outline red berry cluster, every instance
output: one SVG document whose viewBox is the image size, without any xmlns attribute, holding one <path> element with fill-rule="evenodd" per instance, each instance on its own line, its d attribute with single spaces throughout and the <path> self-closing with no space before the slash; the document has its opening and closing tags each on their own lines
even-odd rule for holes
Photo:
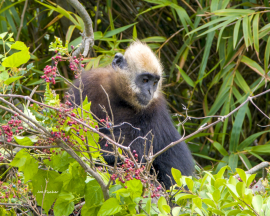
<svg viewBox="0 0 270 216">
<path fill-rule="evenodd" d="M 56 66 L 52 66 L 54 67 L 47 65 L 44 69 L 44 75 L 40 77 L 43 79 L 47 82 L 52 82 L 50 83 L 55 84 L 55 80 L 56 74 L 57 69 Z"/>
<path fill-rule="evenodd" d="M 14 133 L 15 134 L 18 134 L 22 129 L 23 131 L 22 121 L 18 119 L 17 118 L 17 114 L 16 114 L 10 118 L 12 119 L 8 121 L 7 125 L 3 125 L 2 128 L 4 132 L 4 133 L 6 136 L 6 140 L 7 142 L 11 142 L 13 138 Z M 2 130 L 0 130 L 0 137 L 2 134 Z"/>
</svg>

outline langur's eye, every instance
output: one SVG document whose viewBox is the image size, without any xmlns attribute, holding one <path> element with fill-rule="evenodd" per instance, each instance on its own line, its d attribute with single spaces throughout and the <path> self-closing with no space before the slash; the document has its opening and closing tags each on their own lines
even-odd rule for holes
<svg viewBox="0 0 270 216">
<path fill-rule="evenodd" d="M 148 81 L 148 79 L 143 79 L 143 83 L 147 83 Z"/>
</svg>

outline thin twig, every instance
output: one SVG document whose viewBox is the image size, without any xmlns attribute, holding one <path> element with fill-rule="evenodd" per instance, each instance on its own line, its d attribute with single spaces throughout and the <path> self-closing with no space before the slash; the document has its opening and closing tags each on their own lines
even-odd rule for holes
<svg viewBox="0 0 270 216">
<path fill-rule="evenodd" d="M 19 40 L 19 36 L 22 28 L 23 27 L 23 23 L 26 10 L 28 2 L 28 0 L 25 0 L 25 2 L 22 14 L 21 15 L 21 19 L 20 26 L 17 33 L 16 40 L 17 42 Z"/>
</svg>

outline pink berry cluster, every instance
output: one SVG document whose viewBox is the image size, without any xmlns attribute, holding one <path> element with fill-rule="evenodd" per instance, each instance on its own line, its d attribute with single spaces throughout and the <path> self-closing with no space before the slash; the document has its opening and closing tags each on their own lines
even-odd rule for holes
<svg viewBox="0 0 270 216">
<path fill-rule="evenodd" d="M 162 188 L 160 184 L 158 187 L 154 187 L 156 186 L 154 184 L 150 184 L 149 188 L 151 192 L 151 198 L 160 197 L 161 195 L 160 196 L 160 191 L 162 191 Z M 144 198 L 148 198 L 147 194 L 145 197 L 144 195 Z"/>
<path fill-rule="evenodd" d="M 9 142 L 11 142 L 13 138 L 14 133 L 15 134 L 18 134 L 22 129 L 23 131 L 22 121 L 18 119 L 17 118 L 17 114 L 16 114 L 10 118 L 12 119 L 8 121 L 7 125 L 3 125 L 2 128 L 4 133 L 6 137 L 6 141 Z M 2 134 L 2 130 L 0 130 L 0 137 Z"/>
<path fill-rule="evenodd" d="M 6 199 L 15 198 L 19 198 L 21 194 L 22 195 L 27 195 L 28 191 L 27 185 L 23 184 L 19 179 L 15 182 L 13 182 L 5 183 L 1 181 L 0 182 L 0 202 L 5 202 L 8 200 Z M 18 173 L 18 178 L 21 178 L 19 174 Z"/>
<path fill-rule="evenodd" d="M 57 69 L 56 66 L 52 66 L 54 67 L 47 65 L 44 69 L 44 75 L 40 77 L 43 79 L 47 82 L 52 82 L 50 83 L 55 84 L 55 80 L 56 74 Z"/>
<path fill-rule="evenodd" d="M 141 175 L 145 168 L 143 165 L 141 168 L 134 168 L 135 164 L 131 161 L 132 160 L 126 159 L 124 163 L 123 165 L 122 163 L 122 172 L 117 174 L 113 174 L 112 173 L 111 178 L 113 181 L 117 179 L 121 182 L 124 183 L 127 181 L 133 180 L 134 178 L 138 180 L 141 180 L 142 183 L 146 183 L 146 179 L 145 181 L 141 176 L 143 175 Z"/>
<path fill-rule="evenodd" d="M 80 62 L 84 60 L 85 59 L 81 56 L 77 58 L 76 56 L 72 56 L 74 57 L 70 58 L 69 62 L 70 60 L 70 62 L 69 66 L 72 71 L 74 71 L 75 75 L 75 78 L 78 78 L 80 74 L 79 65 L 82 67 L 86 66 L 84 65 L 86 64 L 83 64 Z"/>
</svg>

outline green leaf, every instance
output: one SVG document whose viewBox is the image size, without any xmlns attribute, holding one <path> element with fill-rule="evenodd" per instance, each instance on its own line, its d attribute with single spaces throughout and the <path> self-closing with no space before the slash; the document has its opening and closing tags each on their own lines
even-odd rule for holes
<svg viewBox="0 0 270 216">
<path fill-rule="evenodd" d="M 202 209 L 202 199 L 199 197 L 195 198 L 193 198 L 192 201 L 199 209 Z"/>
<path fill-rule="evenodd" d="M 182 185 L 181 178 L 182 174 L 181 176 L 181 171 L 178 170 L 172 167 L 171 169 L 172 175 L 175 181 L 180 188 Z"/>
<path fill-rule="evenodd" d="M 195 84 L 189 76 L 176 64 L 177 65 L 175 65 L 180 72 L 180 74 L 181 74 L 183 78 L 187 83 L 188 84 L 193 87 L 195 87 Z"/>
<path fill-rule="evenodd" d="M 181 207 L 174 207 L 172 210 L 172 215 L 174 216 L 178 216 L 179 215 L 181 211 Z"/>
<path fill-rule="evenodd" d="M 35 176 L 33 176 L 32 181 L 33 189 L 33 193 L 36 197 L 37 202 L 39 206 L 41 206 L 43 202 L 43 208 L 45 211 L 47 213 L 56 199 L 60 193 L 62 183 L 57 182 L 55 181 L 56 179 L 60 174 L 54 171 L 50 171 L 44 170 L 39 169 Z M 46 187 L 46 192 L 45 190 Z"/>
<path fill-rule="evenodd" d="M 166 214 L 166 212 L 163 208 L 164 205 L 167 205 L 166 199 L 162 196 L 161 196 L 158 201 L 158 209 L 159 209 L 161 213 Z"/>
<path fill-rule="evenodd" d="M 149 42 L 153 42 L 157 43 L 164 42 L 166 41 L 166 37 L 158 36 L 152 36 L 154 37 L 150 37 L 142 39 L 141 41 L 146 43 Z"/>
<path fill-rule="evenodd" d="M 216 208 L 216 206 L 213 200 L 206 198 L 202 200 L 207 206 L 211 207 Z"/>
<path fill-rule="evenodd" d="M 264 65 L 265 73 L 267 74 L 269 72 L 268 68 L 270 53 L 270 37 L 268 37 L 267 44 L 265 50 L 264 61 Z"/>
<path fill-rule="evenodd" d="M 126 26 L 115 29 L 111 31 L 109 31 L 106 33 L 105 34 L 103 37 L 106 38 L 108 38 L 120 33 L 133 26 L 139 22 L 137 22 Z"/>
<path fill-rule="evenodd" d="M 254 47 L 257 55 L 259 58 L 259 21 L 260 13 L 257 13 L 254 18 L 253 21 L 253 35 Z"/>
<path fill-rule="evenodd" d="M 111 198 L 107 200 L 106 200 L 101 207 L 98 213 L 98 216 L 103 216 L 112 215 L 117 213 L 121 211 L 122 209 L 122 208 L 119 203 L 119 201 L 115 198 Z"/>
<path fill-rule="evenodd" d="M 200 67 L 198 79 L 199 81 L 202 78 L 205 72 L 206 65 L 208 61 L 206 60 L 209 58 L 210 50 L 212 46 L 212 42 L 215 34 L 214 30 L 213 32 L 210 32 L 207 36 L 206 40 L 206 44 L 203 56 L 202 63 Z M 202 83 L 202 79 L 200 82 L 200 86 Z"/>
<path fill-rule="evenodd" d="M 259 75 L 264 76 L 265 72 L 264 71 L 256 62 L 245 56 L 243 56 L 241 60 L 241 62 L 242 62 L 252 69 L 259 74 Z"/>
<path fill-rule="evenodd" d="M 233 38 L 233 48 L 235 49 L 237 42 L 239 30 L 240 25 L 242 20 L 240 19 L 239 18 L 234 27 Z"/>
<path fill-rule="evenodd" d="M 170 209 L 171 209 L 169 205 L 163 205 L 162 207 L 164 211 L 168 214 L 170 213 Z"/>
<path fill-rule="evenodd" d="M 189 178 L 185 178 L 186 183 L 190 191 L 194 190 L 193 189 L 194 184 L 193 180 Z"/>
<path fill-rule="evenodd" d="M 260 136 L 265 133 L 266 133 L 270 132 L 270 130 L 266 130 L 268 131 L 264 131 L 253 134 L 240 143 L 238 147 L 237 148 L 238 151 L 241 151 L 248 146 L 254 142 L 254 140 L 255 140 Z"/>
<path fill-rule="evenodd" d="M 56 201 L 54 205 L 54 212 L 55 216 L 69 215 L 73 212 L 74 208 L 74 203 L 73 201 L 74 197 L 71 192 L 61 192 L 58 199 Z"/>
<path fill-rule="evenodd" d="M 151 198 L 147 199 L 146 206 L 145 205 L 145 210 L 148 215 L 150 215 L 151 209 L 151 199 L 149 199 Z"/>
<path fill-rule="evenodd" d="M 213 12 L 215 15 L 222 16 L 243 16 L 255 13 L 255 11 L 254 10 L 242 9 L 220 9 L 222 10 L 218 10 Z"/>
<path fill-rule="evenodd" d="M 245 193 L 245 183 L 243 182 L 238 182 L 236 185 L 236 190 L 238 194 L 240 197 L 240 198 L 244 198 L 243 197 Z"/>
<path fill-rule="evenodd" d="M 247 179 L 245 171 L 241 169 L 237 168 L 236 169 L 236 170 L 241 179 L 245 184 L 247 180 Z"/>
<path fill-rule="evenodd" d="M 244 150 L 246 150 L 250 151 L 254 153 L 254 152 L 258 154 L 262 154 L 265 155 L 270 154 L 270 144 L 266 145 L 263 145 L 251 147 L 244 148 Z"/>
<path fill-rule="evenodd" d="M 9 77 L 8 71 L 5 71 L 1 73 L 0 76 L 0 81 L 6 81 Z"/>
<path fill-rule="evenodd" d="M 232 153 L 229 157 L 229 164 L 228 164 L 231 168 L 234 173 L 235 171 L 235 169 L 238 165 L 238 158 L 239 160 L 238 154 L 234 154 Z"/>
<path fill-rule="evenodd" d="M 263 203 L 263 199 L 261 195 L 256 195 L 258 196 L 253 197 L 252 201 L 252 205 L 255 211 L 259 214 L 261 212 Z"/>
<path fill-rule="evenodd" d="M 242 126 L 244 119 L 245 116 L 247 111 L 248 105 L 248 103 L 245 104 L 245 105 L 238 110 L 233 126 L 231 134 L 230 142 L 229 147 L 230 152 L 235 152 L 237 149 L 240 136 L 240 134 L 242 130 Z"/>
<path fill-rule="evenodd" d="M 0 34 L 0 39 L 4 39 L 4 38 L 7 34 L 9 32 L 5 32 Z M 0 10 L 0 15 L 2 11 L 3 10 Z"/>
<path fill-rule="evenodd" d="M 221 196 L 219 189 L 216 189 L 212 194 L 213 200 L 216 202 L 214 203 L 219 203 Z"/>
<path fill-rule="evenodd" d="M 31 146 L 36 142 L 39 140 L 35 138 L 26 137 L 18 136 L 14 136 L 15 141 L 20 145 L 25 146 Z"/>
<path fill-rule="evenodd" d="M 21 149 L 16 155 L 13 159 L 10 164 L 10 166 L 20 167 L 24 166 L 25 163 L 29 154 L 25 149 Z"/>
<path fill-rule="evenodd" d="M 8 79 L 4 82 L 5 85 L 9 85 L 14 82 L 24 77 L 25 76 L 19 76 L 15 77 L 17 76 L 13 77 L 15 76 L 12 77 Z"/>
<path fill-rule="evenodd" d="M 24 43 L 20 41 L 17 41 L 13 44 L 12 44 L 10 48 L 12 49 L 23 50 L 28 50 L 28 48 Z"/>
<path fill-rule="evenodd" d="M 27 50 L 23 50 L 19 52 L 15 53 L 10 56 L 6 58 L 5 59 L 2 63 L 3 66 L 6 67 L 18 67 L 23 64 L 28 62 L 27 61 L 30 59 L 30 55 L 28 49 Z"/>
<path fill-rule="evenodd" d="M 253 181 L 255 178 L 256 174 L 253 174 L 249 176 L 246 184 L 247 187 L 250 187 L 250 185 Z"/>
<path fill-rule="evenodd" d="M 137 32 L 136 25 L 134 25 L 133 30 L 133 39 L 134 41 L 137 40 Z"/>
<path fill-rule="evenodd" d="M 215 141 L 214 140 L 213 145 L 219 152 L 221 154 L 224 156 L 227 156 L 228 154 L 228 153 L 223 147 L 221 144 Z"/>
<path fill-rule="evenodd" d="M 250 41 L 249 38 L 249 32 L 248 34 L 249 28 L 248 30 L 249 24 L 249 20 L 248 16 L 245 16 L 243 19 L 243 29 L 244 39 L 246 47 L 247 48 L 250 46 L 248 45 L 252 45 L 248 42 Z"/>
</svg>

